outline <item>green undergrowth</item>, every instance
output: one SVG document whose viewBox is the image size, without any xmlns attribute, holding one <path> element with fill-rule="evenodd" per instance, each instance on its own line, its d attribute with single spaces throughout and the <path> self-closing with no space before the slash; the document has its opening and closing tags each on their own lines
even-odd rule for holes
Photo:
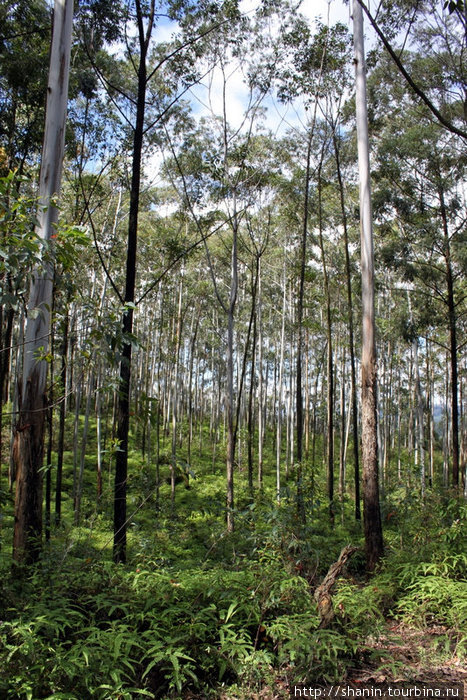
<svg viewBox="0 0 467 700">
<path fill-rule="evenodd" d="M 444 498 L 432 493 L 425 503 L 419 502 L 410 509 L 402 509 L 402 503 L 396 504 L 404 516 L 386 530 L 386 556 L 379 571 L 374 575 L 365 588 L 368 604 L 385 617 L 417 629 L 433 632 L 430 654 L 442 650 L 441 659 L 465 659 L 467 655 L 467 504 L 461 500 Z M 353 601 L 352 590 L 348 582 L 341 582 L 339 596 L 346 592 Z"/>
<path fill-rule="evenodd" d="M 154 478 L 134 456 L 129 492 L 128 563 L 122 566 L 111 563 L 111 492 L 109 483 L 97 507 L 90 487 L 83 495 L 81 526 L 74 526 L 69 499 L 64 499 L 63 517 L 39 563 L 26 571 L 11 566 L 8 549 L 2 550 L 2 595 L 0 599 L 0 697 L 9 700 L 84 700 L 130 700 L 134 698 L 252 698 L 266 687 L 275 689 L 275 697 L 288 697 L 287 682 L 331 682 L 345 679 L 352 670 L 373 661 L 372 640 L 385 633 L 388 618 L 423 629 L 435 623 L 445 631 L 435 639 L 445 657 L 467 655 L 467 508 L 462 502 L 429 494 L 424 504 L 401 489 L 383 503 L 386 555 L 381 567 L 371 578 L 366 575 L 361 524 L 354 521 L 351 499 L 336 504 L 335 522 L 330 522 L 323 484 L 303 487 L 306 521 L 298 517 L 294 479 L 284 485 L 280 506 L 274 503 L 274 479 L 266 479 L 263 493 L 252 493 L 238 480 L 234 533 L 227 532 L 224 515 L 224 474 L 194 463 L 190 489 L 178 483 L 173 507 L 166 473 L 163 477 L 158 508 L 154 496 Z M 345 544 L 359 545 L 333 591 L 334 619 L 322 629 L 313 593 Z"/>
<path fill-rule="evenodd" d="M 110 563 L 107 552 L 94 545 L 100 540 L 104 517 L 94 520 L 94 540 L 84 538 L 84 530 L 74 528 L 51 546 L 31 575 L 17 570 L 5 588 L 2 617 L 0 697 L 10 698 L 82 698 L 185 697 L 188 689 L 202 697 L 217 697 L 222 687 L 236 687 L 245 698 L 278 676 L 306 678 L 312 669 L 315 678 L 334 679 L 342 673 L 358 647 L 358 633 L 319 629 L 319 618 L 312 594 L 313 587 L 339 553 L 342 531 L 328 529 L 328 538 L 315 521 L 299 528 L 293 503 L 270 507 L 258 500 L 237 511 L 237 531 L 229 534 L 212 510 L 174 517 L 161 513 L 156 527 L 142 539 L 136 535 L 143 530 L 144 519 L 133 528 L 130 539 L 130 561 L 126 566 Z M 314 549 L 308 546 L 314 531 L 316 539 Z M 317 520 L 326 513 L 316 511 Z"/>
<path fill-rule="evenodd" d="M 196 513 L 184 518 L 164 516 L 143 543 L 132 534 L 131 559 L 126 566 L 110 563 L 107 551 L 94 549 L 81 538 L 71 542 L 69 536 L 51 546 L 31 574 L 16 570 L 4 580 L 0 653 L 0 697 L 37 700 L 44 698 L 79 700 L 83 698 L 112 699 L 151 698 L 219 697 L 223 688 L 229 688 L 230 697 L 247 698 L 281 678 L 290 681 L 330 681 L 344 679 L 349 668 L 365 662 L 371 653 L 367 640 L 383 630 L 386 617 L 394 617 L 421 628 L 435 622 L 446 626 L 446 652 L 466 655 L 467 599 L 465 537 L 466 511 L 457 505 L 454 519 L 448 503 L 432 537 L 420 550 L 396 547 L 402 535 L 410 540 L 410 527 L 405 523 L 403 532 L 395 526 L 387 532 L 387 556 L 379 572 L 370 579 L 365 578 L 361 551 L 356 553 L 336 587 L 334 598 L 335 617 L 329 627 L 322 630 L 312 592 L 338 555 L 346 534 L 344 526 L 325 524 L 326 509 L 317 509 L 305 525 L 298 523 L 293 502 L 274 508 L 258 501 L 237 512 L 238 532 L 228 533 L 213 515 Z M 421 535 L 414 522 L 412 541 Z M 95 523 L 96 534 L 103 525 L 103 517 Z"/>
</svg>

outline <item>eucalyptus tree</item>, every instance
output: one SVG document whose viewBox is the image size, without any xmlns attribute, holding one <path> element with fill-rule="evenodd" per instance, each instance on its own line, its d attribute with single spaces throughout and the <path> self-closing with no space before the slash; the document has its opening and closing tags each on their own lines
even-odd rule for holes
<svg viewBox="0 0 467 700">
<path fill-rule="evenodd" d="M 362 449 L 364 525 L 366 560 L 368 570 L 373 570 L 383 554 L 383 543 L 379 497 L 378 464 L 377 405 L 377 373 L 375 332 L 373 224 L 371 202 L 370 170 L 365 63 L 362 10 L 358 0 L 354 0 L 353 11 L 356 82 L 356 109 L 360 199 L 362 306 Z"/>
<path fill-rule="evenodd" d="M 39 237 L 31 226 L 31 220 L 37 205 L 37 199 L 22 182 L 22 192 L 17 182 L 19 176 L 11 170 L 6 176 L 0 178 L 0 235 L 2 243 L 2 254 L 0 260 L 0 399 L 2 407 L 13 395 L 13 402 L 16 406 L 17 391 L 12 387 L 16 382 L 11 381 L 10 364 L 14 368 L 13 376 L 17 375 L 19 368 L 12 345 L 21 345 L 21 329 L 24 324 L 20 321 L 15 329 L 15 317 L 24 318 L 27 295 L 34 269 L 40 264 L 44 250 Z M 3 458 L 3 430 L 0 430 L 0 466 Z M 3 428 L 3 411 L 0 411 L 0 428 Z"/>
<path fill-rule="evenodd" d="M 40 262 L 39 240 L 34 237 L 32 219 L 35 208 L 34 196 L 34 186 L 26 175 L 35 172 L 43 140 L 44 113 L 51 26 L 51 12 L 46 2 L 0 2 L 0 166 L 2 209 L 2 246 L 5 256 L 2 260 L 0 279 L 2 299 L 0 310 L 0 392 L 2 404 L 6 397 L 11 359 L 11 345 L 15 330 L 15 319 L 21 315 L 33 265 Z M 4 420 L 0 416 L 0 432 Z M 1 459 L 1 441 L 0 437 L 0 463 Z"/>
<path fill-rule="evenodd" d="M 113 65 L 109 74 L 94 61 L 100 78 L 129 135 L 130 179 L 130 194 L 124 289 L 122 293 L 113 283 L 114 291 L 122 306 L 122 339 L 118 401 L 117 437 L 119 448 L 116 454 L 114 506 L 114 561 L 126 561 L 126 505 L 131 368 L 132 364 L 133 320 L 136 302 L 138 221 L 140 209 L 140 196 L 143 177 L 143 162 L 150 135 L 155 134 L 155 127 L 166 123 L 181 95 L 198 80 L 195 63 L 204 41 L 225 19 L 220 8 L 210 16 L 207 8 L 201 4 L 195 8 L 186 4 L 168 3 L 161 16 L 154 0 L 146 2 L 136 0 L 124 8 L 118 5 L 107 8 L 118 21 L 121 32 L 117 35 L 123 41 L 123 55 L 119 63 L 118 74 Z M 156 28 L 161 17 L 166 15 L 179 21 L 183 33 L 170 45 L 157 44 Z M 96 9 L 102 13 L 99 19 L 106 19 L 102 5 L 89 3 L 85 39 L 89 55 L 93 57 L 93 21 Z"/>
<path fill-rule="evenodd" d="M 5 165 L 16 170 L 16 190 L 21 190 L 20 198 L 31 197 L 26 193 L 35 187 L 34 181 L 21 176 L 35 174 L 38 156 L 43 136 L 44 107 L 46 103 L 48 72 L 49 37 L 54 15 L 54 26 L 59 22 L 60 12 L 52 13 L 49 4 L 38 1 L 30 3 L 16 2 L 1 5 L 2 25 L 0 72 L 0 108 L 2 115 L 1 140 L 3 151 L 6 155 Z M 58 253 L 68 248 L 67 243 L 60 248 L 50 240 L 56 236 L 53 227 L 57 219 L 57 211 L 50 207 L 50 215 L 39 210 L 39 239 L 44 238 L 43 256 L 37 261 L 37 268 L 48 267 L 47 277 L 56 273 L 62 264 L 58 260 L 52 261 L 51 252 L 54 247 Z M 14 315 L 21 309 L 17 304 L 8 304 L 2 308 L 3 313 L 2 320 L 6 352 L 2 354 L 3 365 L 9 360 L 9 340 L 14 324 Z M 10 295 L 21 289 L 28 274 L 28 266 L 24 265 L 29 247 L 25 245 L 21 254 L 23 266 L 15 275 L 15 284 L 11 285 L 11 274 L 14 255 L 10 256 L 9 269 L 6 278 Z M 44 177 L 50 184 L 50 190 L 47 196 L 51 198 L 58 194 L 61 165 L 56 161 L 53 166 L 57 174 L 49 176 L 46 163 L 41 167 L 40 196 L 44 197 Z M 58 146 L 51 145 L 57 159 L 62 158 L 64 151 L 61 142 L 66 129 L 59 118 L 55 128 L 59 131 Z M 66 91 L 77 95 L 83 87 L 82 81 L 72 80 Z M 64 87 L 69 82 L 68 59 L 63 62 L 61 75 Z M 53 102 L 47 105 L 47 124 L 57 116 L 53 114 Z M 46 308 L 45 316 L 38 314 L 47 326 L 46 316 L 51 307 L 49 300 L 43 300 Z M 82 64 L 74 56 L 74 78 Z M 29 226 L 33 226 L 34 207 L 31 200 Z M 73 129 L 68 121 L 66 131 L 68 137 L 73 136 Z M 29 319 L 32 325 L 34 310 L 30 310 Z M 15 206 L 18 219 L 22 216 L 19 208 Z M 61 222 L 65 221 L 62 202 Z M 50 470 L 46 471 L 49 485 Z M 46 348 L 47 342 L 38 345 Z M 45 358 L 51 356 L 44 350 Z M 60 109 L 66 109 L 62 103 Z"/>
<path fill-rule="evenodd" d="M 299 487 L 298 502 L 300 510 L 304 513 L 300 490 L 303 454 L 304 415 L 303 408 L 303 338 L 305 298 L 305 281 L 309 255 L 311 199 L 310 189 L 317 176 L 322 160 L 318 154 L 324 153 L 323 134 L 316 135 L 318 111 L 326 114 L 327 109 L 325 105 L 334 99 L 339 103 L 346 83 L 345 64 L 349 60 L 347 28 L 340 24 L 330 27 L 319 22 L 313 31 L 304 17 L 295 14 L 285 26 L 281 39 L 281 45 L 287 53 L 279 56 L 275 81 L 280 101 L 288 102 L 299 97 L 303 100 L 307 117 L 305 143 L 303 149 L 306 154 L 303 177 L 303 198 L 300 249 L 299 283 L 297 298 L 297 319 L 296 390 L 296 409 L 297 461 L 298 465 L 297 482 Z M 332 450 L 328 439 L 329 455 L 332 460 Z M 325 280 L 327 271 L 323 268 Z"/>
<path fill-rule="evenodd" d="M 327 145 L 326 135 L 324 135 L 317 175 L 317 215 L 318 243 L 320 250 L 326 313 L 327 362 L 327 477 L 330 519 L 334 521 L 334 411 L 335 393 L 334 389 L 335 383 L 334 358 L 333 327 L 329 273 L 329 263 L 326 255 L 323 235 L 325 224 L 323 206 L 323 184 L 322 167 Z"/>
<path fill-rule="evenodd" d="M 337 133 L 338 123 L 332 124 L 333 132 L 332 136 L 337 180 L 339 193 L 340 213 L 342 225 L 345 257 L 345 268 L 349 347 L 351 382 L 352 427 L 353 445 L 354 471 L 355 506 L 355 520 L 361 520 L 360 491 L 359 448 L 358 413 L 356 366 L 354 322 L 354 310 L 352 287 L 352 275 L 349 236 L 349 217 L 347 212 L 346 195 L 342 163 L 342 143 L 345 139 Z"/>
<path fill-rule="evenodd" d="M 465 15 L 456 3 L 446 3 L 442 6 L 431 1 L 410 7 L 383 2 L 377 21 L 363 4 L 364 9 L 390 57 L 378 56 L 370 89 L 372 129 L 378 149 L 380 190 L 377 197 L 383 205 L 383 219 L 386 225 L 392 219 L 397 229 L 397 237 L 386 247 L 393 266 L 398 269 L 405 282 L 415 282 L 418 289 L 424 289 L 425 306 L 433 309 L 432 321 L 437 317 L 439 308 L 448 323 L 448 337 L 445 342 L 438 330 L 432 335 L 432 342 L 446 345 L 450 366 L 450 391 L 452 446 L 452 484 L 456 489 L 459 481 L 458 388 L 459 325 L 464 313 L 465 300 L 462 290 L 462 277 L 465 222 L 461 203 L 464 199 L 466 119 L 465 109 L 467 88 L 464 59 L 467 41 Z M 403 28 L 405 41 L 402 47 L 394 48 Z M 384 75 L 384 90 L 379 82 Z M 405 82 L 400 81 L 400 73 L 404 74 Z"/>
<path fill-rule="evenodd" d="M 14 448 L 16 466 L 15 521 L 13 555 L 17 561 L 35 560 L 39 555 L 42 529 L 42 463 L 44 444 L 45 390 L 47 371 L 46 355 L 52 300 L 52 262 L 46 262 L 37 270 L 31 284 L 25 340 L 25 353 L 23 371 L 21 404 Z M 52 199 L 60 190 L 64 145 L 73 13 L 73 4 L 68 0 L 57 0 L 55 4 L 48 87 L 47 92 L 47 110 L 39 187 L 41 209 L 38 215 L 38 235 L 45 241 L 51 240 L 59 212 Z"/>
<path fill-rule="evenodd" d="M 133 315 L 135 295 L 137 238 L 143 143 L 145 124 L 146 96 L 148 85 L 148 55 L 155 19 L 155 4 L 153 0 L 146 7 L 137 0 L 132 9 L 137 29 L 137 42 L 134 46 L 128 45 L 129 57 L 134 66 L 137 84 L 134 97 L 130 96 L 130 103 L 135 110 L 133 114 L 134 122 L 130 122 L 133 138 L 132 148 L 131 183 L 125 281 L 125 291 L 120 297 L 124 309 L 122 317 L 122 329 L 125 339 L 121 354 L 117 422 L 117 438 L 119 446 L 116 456 L 115 467 L 114 512 L 114 537 L 113 554 L 115 562 L 126 561 L 126 495 L 127 483 L 131 364 L 132 344 L 130 337 L 133 329 Z"/>
<path fill-rule="evenodd" d="M 445 346 L 450 358 L 452 435 L 452 485 L 457 488 L 459 481 L 460 448 L 459 433 L 459 397 L 458 374 L 459 350 L 463 340 L 458 338 L 459 324 L 465 314 L 465 292 L 463 288 L 465 235 L 464 185 L 466 164 L 462 139 L 449 133 L 433 122 L 425 109 L 412 103 L 406 91 L 396 78 L 390 64 L 385 60 L 375 69 L 370 92 L 377 159 L 377 214 L 384 233 L 382 252 L 386 260 L 398 273 L 403 282 L 416 285 L 418 298 L 422 295 L 425 310 L 431 309 L 430 335 L 433 343 L 439 347 Z M 413 53 L 405 56 L 406 64 L 424 72 L 426 57 Z M 444 64 L 443 56 L 432 56 L 435 63 Z M 379 83 L 384 74 L 386 87 L 382 92 Z M 440 331 L 438 323 L 447 330 L 447 340 Z"/>
<path fill-rule="evenodd" d="M 381 4 L 378 10 L 378 16 L 374 17 L 363 0 L 358 0 L 360 6 L 363 10 L 397 70 L 404 77 L 404 83 L 415 102 L 424 106 L 427 114 L 450 133 L 467 140 L 466 86 L 465 59 L 467 40 L 465 9 L 463 3 L 447 2 L 442 6 L 433 0 L 423 3 L 415 3 L 414 6 L 394 3 L 390 0 Z M 412 48 L 416 46 L 429 66 L 429 70 L 421 72 L 411 70 L 411 66 L 406 61 L 405 46 L 410 44 Z M 439 65 L 438 60 L 433 61 L 433 55 L 443 56 L 443 61 L 449 64 L 448 71 L 438 71 Z M 405 35 L 403 49 L 396 48 L 391 42 L 401 35 Z"/>
<path fill-rule="evenodd" d="M 257 202 L 258 210 L 255 216 L 247 219 L 248 240 L 245 236 L 245 245 L 251 258 L 251 305 L 249 330 L 253 324 L 253 331 L 247 425 L 248 431 L 247 443 L 248 453 L 248 479 L 250 492 L 253 493 L 253 470 L 254 408 L 254 399 L 257 384 L 258 404 L 257 412 L 258 428 L 258 487 L 262 487 L 263 454 L 264 440 L 264 383 L 263 358 L 262 289 L 262 261 L 268 248 L 273 233 L 272 214 L 272 206 L 269 200 L 273 186 L 271 181 L 272 188 L 265 188 L 266 192 L 258 192 Z M 264 203 L 260 202 L 264 197 Z"/>
</svg>

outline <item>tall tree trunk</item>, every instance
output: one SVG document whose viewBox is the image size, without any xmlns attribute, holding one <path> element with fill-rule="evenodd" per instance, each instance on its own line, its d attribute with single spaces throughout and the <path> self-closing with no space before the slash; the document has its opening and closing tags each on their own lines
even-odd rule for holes
<svg viewBox="0 0 467 700">
<path fill-rule="evenodd" d="M 402 420 L 401 416 L 402 412 L 401 401 L 401 367 L 399 366 L 397 374 L 396 391 L 396 422 L 397 444 L 397 475 L 398 485 L 400 485 L 402 481 L 402 470 L 401 447 L 401 424 Z"/>
<path fill-rule="evenodd" d="M 333 343 L 330 290 L 323 236 L 322 203 L 322 181 L 321 176 L 322 158 L 318 170 L 318 196 L 319 244 L 321 252 L 324 290 L 326 309 L 327 365 L 327 477 L 327 481 L 329 505 L 329 512 L 331 520 L 333 522 L 335 513 L 334 508 L 334 376 Z M 325 155 L 323 150 L 322 157 Z"/>
<path fill-rule="evenodd" d="M 446 349 L 445 363 L 446 369 L 445 375 L 444 396 L 444 409 L 443 432 L 443 486 L 448 489 L 449 483 L 449 455 L 451 450 L 450 429 L 450 400 L 449 398 L 450 390 L 449 353 Z"/>
<path fill-rule="evenodd" d="M 83 381 L 83 377 L 84 371 L 80 362 L 80 373 L 77 379 L 77 385 L 75 391 L 74 421 L 73 430 L 73 504 L 75 504 L 77 499 L 78 483 L 78 449 L 79 427 L 79 420 L 81 404 Z"/>
<path fill-rule="evenodd" d="M 196 343 L 199 325 L 200 310 L 198 305 L 195 310 L 194 329 L 191 334 L 190 354 L 189 363 L 188 394 L 188 409 L 187 407 L 188 417 L 187 456 L 188 465 L 191 465 L 191 448 L 193 437 L 193 372 Z"/>
<path fill-rule="evenodd" d="M 86 455 L 89 424 L 94 388 L 94 373 L 91 366 L 87 383 L 84 421 L 83 430 L 81 441 L 81 446 L 79 464 L 79 470 L 77 480 L 77 485 L 74 506 L 74 524 L 79 526 L 81 513 L 81 503 L 85 462 Z"/>
<path fill-rule="evenodd" d="M 363 313 L 362 336 L 362 451 L 364 518 L 364 528 L 367 569 L 372 572 L 383 554 L 383 543 L 379 497 L 378 470 L 377 414 L 377 379 L 375 329 L 374 284 L 374 260 L 370 180 L 369 147 L 366 90 L 366 73 L 364 53 L 363 18 L 362 9 L 357 0 L 353 0 L 353 13 L 356 77 L 356 98 L 360 201 L 362 298 Z"/>
<path fill-rule="evenodd" d="M 139 49 L 138 84 L 136 104 L 136 118 L 133 139 L 132 170 L 128 232 L 124 302 L 126 306 L 122 320 L 122 330 L 127 339 L 133 330 L 133 309 L 135 297 L 136 263 L 139 203 L 141 180 L 141 172 L 147 81 L 147 56 L 153 24 L 155 0 L 151 0 L 146 31 L 143 20 L 143 11 L 140 0 L 136 0 Z M 120 367 L 117 412 L 117 435 L 118 447 L 115 464 L 113 560 L 117 563 L 126 561 L 126 533 L 127 529 L 126 512 L 130 394 L 132 344 L 126 339 L 123 345 Z"/>
<path fill-rule="evenodd" d="M 8 381 L 11 351 L 11 344 L 12 338 L 14 317 L 15 313 L 13 308 L 6 309 L 5 314 L 2 306 L 0 309 L 0 329 L 2 331 L 2 347 L 0 357 L 0 478 L 1 474 L 3 451 L 3 409 L 2 411 L 3 403 L 7 401 L 8 393 Z M 2 329 L 5 324 L 5 330 Z"/>
<path fill-rule="evenodd" d="M 420 483 L 422 500 L 425 496 L 426 484 L 425 445 L 424 428 L 424 405 L 421 387 L 421 383 L 419 367 L 418 346 L 418 338 L 415 338 L 413 342 L 415 379 L 415 384 L 417 420 L 417 436 L 419 459 Z"/>
<path fill-rule="evenodd" d="M 98 509 L 101 501 L 103 487 L 102 466 L 103 442 L 102 439 L 102 394 L 101 390 L 102 376 L 102 367 L 99 367 L 97 375 L 97 386 L 95 398 L 96 430 L 96 501 Z"/>
<path fill-rule="evenodd" d="M 345 492 L 346 472 L 346 410 L 345 379 L 345 367 L 346 361 L 344 345 L 341 350 L 342 355 L 341 364 L 340 408 L 340 440 L 339 463 L 339 497 L 342 505 Z"/>
<path fill-rule="evenodd" d="M 50 375 L 49 404 L 47 408 L 47 447 L 45 472 L 46 478 L 45 507 L 45 541 L 50 542 L 51 510 L 52 480 L 52 462 L 53 440 L 53 414 L 54 392 L 54 325 L 52 320 L 51 327 L 50 350 L 51 361 L 50 362 Z M 54 314 L 54 306 L 52 300 L 52 319 Z"/>
<path fill-rule="evenodd" d="M 66 398 L 67 384 L 67 363 L 69 322 L 68 300 L 66 306 L 65 316 L 63 320 L 63 333 L 61 347 L 61 367 L 60 371 L 61 385 L 61 391 L 63 391 L 63 397 L 60 402 L 59 415 L 59 428 L 57 448 L 57 467 L 55 493 L 55 524 L 59 525 L 61 518 L 62 484 L 63 462 L 64 451 L 65 429 L 66 410 L 67 406 Z"/>
<path fill-rule="evenodd" d="M 23 354 L 22 349 L 24 342 L 25 320 L 25 313 L 21 312 L 19 318 L 18 341 L 15 356 L 15 371 L 13 393 L 11 423 L 10 440 L 10 453 L 8 479 L 8 485 L 11 492 L 16 478 L 16 460 L 14 447 L 16 438 L 17 418 L 20 406 L 21 396 L 21 382 Z"/>
<path fill-rule="evenodd" d="M 282 426 L 283 398 L 283 373 L 284 355 L 285 325 L 287 288 L 286 281 L 286 258 L 284 249 L 283 291 L 282 315 L 280 344 L 280 352 L 278 372 L 278 377 L 276 423 L 276 498 L 278 503 L 280 503 L 281 495 L 281 477 L 280 473 L 281 459 Z"/>
<path fill-rule="evenodd" d="M 353 443 L 354 469 L 355 509 L 355 520 L 361 520 L 360 495 L 359 441 L 358 428 L 358 411 L 357 392 L 356 369 L 353 314 L 352 288 L 347 219 L 344 194 L 344 186 L 340 164 L 340 157 L 338 143 L 335 130 L 333 134 L 333 139 L 339 188 L 341 212 L 343 225 L 346 279 L 349 345 L 351 376 L 352 431 Z"/>
<path fill-rule="evenodd" d="M 434 426 L 434 415 L 433 411 L 434 407 L 433 403 L 434 391 L 433 370 L 431 346 L 430 341 L 426 337 L 426 364 L 427 408 L 427 429 L 429 445 L 429 470 L 428 483 L 430 488 L 432 488 L 434 484 L 434 447 L 435 443 Z"/>
<path fill-rule="evenodd" d="M 438 190 L 440 205 L 440 211 L 443 229 L 444 240 L 443 241 L 443 250 L 446 268 L 446 277 L 450 352 L 451 386 L 451 419 L 452 441 L 452 488 L 459 489 L 459 413 L 458 394 L 457 327 L 456 308 L 449 233 L 447 213 L 442 185 L 440 182 Z"/>
<path fill-rule="evenodd" d="M 237 247 L 238 225 L 235 209 L 232 227 L 231 276 L 230 295 L 227 313 L 227 389 L 226 393 L 227 403 L 226 411 L 227 427 L 227 451 L 226 468 L 227 490 L 226 504 L 227 514 L 227 528 L 230 533 L 234 528 L 234 473 L 235 451 L 235 437 L 236 429 L 234 423 L 235 404 L 234 399 L 234 319 L 238 286 L 238 268 Z"/>
<path fill-rule="evenodd" d="M 308 137 L 303 214 L 302 235 L 300 249 L 300 271 L 299 290 L 297 304 L 297 346 L 296 369 L 296 405 L 297 471 L 297 505 L 299 513 L 304 516 L 304 509 L 302 483 L 303 439 L 303 431 L 304 427 L 303 414 L 302 360 L 303 332 L 303 317 L 305 274 L 307 258 L 308 215 L 309 203 L 309 193 L 311 174 L 311 153 L 313 128 Z"/>
<path fill-rule="evenodd" d="M 29 312 L 26 331 L 21 404 L 14 447 L 16 470 L 15 521 L 13 547 L 13 556 L 16 561 L 22 562 L 35 561 L 39 556 L 42 534 L 42 467 L 44 444 L 44 421 L 47 402 L 46 395 L 47 362 L 36 358 L 47 350 L 52 300 L 52 264 L 46 264 L 42 270 L 36 270 L 31 286 L 28 308 Z M 54 17 L 47 98 L 45 130 L 39 187 L 38 235 L 44 240 L 49 240 L 53 232 L 53 226 L 58 218 L 58 210 L 52 203 L 52 198 L 59 193 L 63 160 L 73 13 L 73 0 L 55 0 Z"/>
<path fill-rule="evenodd" d="M 176 475 L 177 457 L 176 453 L 177 449 L 177 432 L 178 410 L 178 404 L 177 399 L 179 391 L 179 367 L 182 326 L 182 309 L 183 287 L 183 271 L 181 277 L 179 284 L 177 311 L 177 317 L 175 345 L 174 390 L 172 396 L 173 403 L 172 414 L 172 429 L 171 452 L 171 510 L 173 516 L 175 513 L 175 497 Z"/>
<path fill-rule="evenodd" d="M 254 298 L 252 301 L 254 311 L 253 322 L 253 330 L 251 358 L 250 381 L 248 400 L 247 423 L 247 449 L 248 471 L 248 481 L 250 494 L 253 495 L 253 454 L 254 422 L 254 405 L 253 400 L 255 388 L 256 376 L 255 368 L 256 364 L 257 322 L 256 301 Z M 255 290 L 256 292 L 259 272 L 259 259 L 257 259 Z"/>
<path fill-rule="evenodd" d="M 261 257 L 258 262 L 258 327 L 259 331 L 258 344 L 258 487 L 261 491 L 263 484 L 263 454 L 265 427 L 265 409 L 264 411 L 265 399 L 263 375 L 263 321 L 262 310 Z"/>
<path fill-rule="evenodd" d="M 304 445 L 305 459 L 308 460 L 309 458 L 310 421 L 310 397 L 311 375 L 310 348 L 310 335 L 309 328 L 306 328 L 305 333 L 305 408 L 304 431 L 304 435 L 305 447 Z"/>
</svg>

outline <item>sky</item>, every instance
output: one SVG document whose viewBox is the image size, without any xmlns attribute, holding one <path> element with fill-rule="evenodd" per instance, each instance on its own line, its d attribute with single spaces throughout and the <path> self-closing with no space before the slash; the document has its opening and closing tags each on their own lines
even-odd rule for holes
<svg viewBox="0 0 467 700">
<path fill-rule="evenodd" d="M 308 18 L 312 26 L 318 17 L 322 23 L 332 25 L 338 22 L 345 24 L 351 31 L 352 25 L 349 6 L 338 0 L 305 0 L 300 8 L 300 12 Z M 264 99 L 262 106 L 268 111 L 264 123 L 266 128 L 277 134 L 283 133 L 288 129 L 301 126 L 305 119 L 305 113 L 300 104 L 287 106 L 279 104 L 271 95 Z M 219 70 L 212 78 L 209 87 L 205 82 L 205 87 L 198 87 L 190 92 L 195 113 L 199 116 L 208 115 L 213 112 L 222 116 L 223 108 L 222 81 Z M 241 125 L 248 94 L 242 73 L 238 70 L 229 74 L 227 90 L 227 112 L 229 121 L 234 128 Z M 258 0 L 241 0 L 240 9 L 245 13 L 254 11 L 258 4 Z"/>
<path fill-rule="evenodd" d="M 191 102 L 194 115 L 198 118 L 223 115 L 223 82 L 220 69 L 216 69 L 200 84 L 183 96 Z M 263 123 L 265 129 L 279 136 L 291 129 L 298 128 L 305 124 L 307 118 L 303 106 L 298 100 L 296 104 L 282 105 L 271 94 L 264 98 L 261 105 L 265 112 Z M 343 0 L 304 0 L 299 11 L 308 18 L 312 26 L 318 17 L 322 23 L 332 25 L 340 21 L 352 31 L 352 23 L 349 4 L 345 5 Z M 233 66 L 228 75 L 226 95 L 226 108 L 229 124 L 234 128 L 241 128 L 248 99 L 248 91 L 241 70 Z M 176 24 L 163 21 L 159 24 L 156 41 L 169 40 L 176 29 Z M 240 8 L 243 13 L 253 12 L 259 3 L 258 0 L 241 0 Z M 158 169 L 155 163 L 160 164 L 159 158 L 155 155 L 153 168 Z"/>
</svg>

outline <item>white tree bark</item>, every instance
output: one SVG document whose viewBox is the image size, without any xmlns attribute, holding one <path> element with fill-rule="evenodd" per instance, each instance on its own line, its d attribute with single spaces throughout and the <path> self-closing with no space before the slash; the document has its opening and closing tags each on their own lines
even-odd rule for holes
<svg viewBox="0 0 467 700">
<path fill-rule="evenodd" d="M 364 51 L 363 18 L 362 9 L 357 0 L 353 0 L 353 17 L 356 75 L 356 106 L 360 199 L 362 306 L 363 316 L 362 341 L 362 460 L 365 540 L 366 549 L 367 569 L 373 570 L 383 553 L 383 546 L 379 500 L 378 472 L 377 401 L 376 353 L 375 342 L 374 273 L 373 229 L 372 222 L 370 176 L 369 144 L 366 91 L 366 71 Z"/>
<path fill-rule="evenodd" d="M 58 217 L 56 199 L 60 191 L 65 138 L 65 127 L 67 108 L 69 71 L 71 47 L 73 4 L 70 0 L 56 0 L 54 9 L 53 30 L 47 94 L 46 117 L 39 185 L 39 210 L 37 216 L 36 233 L 44 240 L 51 240 Z M 27 390 L 26 381 L 35 366 L 39 365 L 41 386 L 45 387 L 45 378 L 47 370 L 47 362 L 36 363 L 36 356 L 39 348 L 47 345 L 49 329 L 49 310 L 52 298 L 52 273 L 49 265 L 45 265 L 46 270 L 37 270 L 31 286 L 28 308 L 30 312 L 38 308 L 42 311 L 35 318 L 29 313 L 26 331 L 26 345 L 23 375 L 23 401 Z"/>
<path fill-rule="evenodd" d="M 43 359 L 48 347 L 53 283 L 51 262 L 44 261 L 43 266 L 35 272 L 30 291 L 25 341 L 21 406 L 14 447 L 16 466 L 15 524 L 13 554 L 16 561 L 31 561 L 38 557 L 42 533 L 42 463 L 44 440 L 44 424 L 46 401 L 47 362 Z M 58 212 L 55 199 L 59 194 L 60 188 L 64 150 L 73 11 L 73 0 L 55 0 L 54 18 L 47 94 L 46 117 L 39 186 L 40 205 L 38 215 L 37 234 L 45 241 L 50 240 L 58 217 Z"/>
</svg>

